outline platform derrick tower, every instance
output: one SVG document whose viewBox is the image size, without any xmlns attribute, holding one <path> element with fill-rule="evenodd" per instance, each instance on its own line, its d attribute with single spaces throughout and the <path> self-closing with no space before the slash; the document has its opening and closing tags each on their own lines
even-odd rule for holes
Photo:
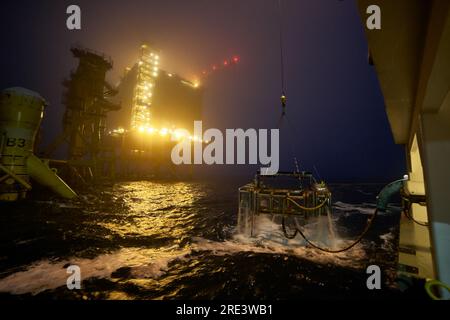
<svg viewBox="0 0 450 320">
<path fill-rule="evenodd" d="M 117 93 L 105 80 L 106 74 L 113 66 L 112 60 L 104 55 L 77 45 L 70 50 L 79 61 L 77 68 L 63 83 L 65 91 L 62 102 L 66 107 L 63 119 L 63 132 L 49 148 L 54 150 L 64 143 L 68 144 L 67 156 L 70 175 L 74 180 L 81 180 L 82 182 L 99 181 L 103 178 L 113 178 L 115 163 L 113 148 L 107 144 L 106 125 L 106 118 L 108 112 L 120 109 L 120 105 L 112 103 L 108 99 Z"/>
</svg>

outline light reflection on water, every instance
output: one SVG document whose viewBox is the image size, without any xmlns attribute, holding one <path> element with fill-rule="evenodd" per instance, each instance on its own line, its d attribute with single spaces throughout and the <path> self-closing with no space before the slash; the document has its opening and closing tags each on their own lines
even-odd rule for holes
<svg viewBox="0 0 450 320">
<path fill-rule="evenodd" d="M 128 218 L 126 222 L 122 223 L 107 221 L 100 222 L 99 225 L 106 228 L 112 232 L 121 236 L 127 236 L 140 235 L 144 236 L 155 235 L 169 235 L 177 239 L 185 237 L 193 227 L 191 222 L 194 215 L 193 210 L 193 203 L 205 196 L 205 192 L 199 188 L 196 184 L 182 183 L 164 184 L 144 181 L 116 185 L 112 192 L 121 197 L 128 210 L 126 214 Z"/>
</svg>

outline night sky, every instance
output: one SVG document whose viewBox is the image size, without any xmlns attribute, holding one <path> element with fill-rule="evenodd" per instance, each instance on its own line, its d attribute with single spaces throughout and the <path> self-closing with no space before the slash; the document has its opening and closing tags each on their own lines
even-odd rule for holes
<svg viewBox="0 0 450 320">
<path fill-rule="evenodd" d="M 109 82 L 116 84 L 125 67 L 136 61 L 142 41 L 152 43 L 161 50 L 162 68 L 192 80 L 206 68 L 236 54 L 241 58 L 239 65 L 209 77 L 203 84 L 205 90 L 203 120 L 203 128 L 276 128 L 281 111 L 279 99 L 281 94 L 280 73 L 279 25 L 277 0 L 228 0 L 66 1 L 18 1 L 1 3 L 2 44 L 1 48 L 0 89 L 18 85 L 38 92 L 50 102 L 43 126 L 46 144 L 61 131 L 61 119 L 64 107 L 61 103 L 62 89 L 61 82 L 77 64 L 69 51 L 71 45 L 78 42 L 85 46 L 105 53 L 114 59 L 114 68 L 108 76 Z M 348 0 L 282 0 L 287 94 L 288 100 L 287 115 L 293 130 L 283 126 L 281 133 L 281 170 L 293 170 L 292 152 L 289 145 L 293 145 L 302 169 L 312 170 L 315 164 L 322 178 L 333 181 L 373 181 L 382 182 L 401 177 L 405 172 L 405 158 L 403 146 L 394 145 L 375 71 L 367 62 L 367 45 L 355 2 Z M 77 3 L 82 9 L 82 31 L 70 31 L 66 29 L 66 6 Z M 252 173 L 256 168 L 229 166 L 225 168 L 211 168 L 217 172 Z"/>
</svg>

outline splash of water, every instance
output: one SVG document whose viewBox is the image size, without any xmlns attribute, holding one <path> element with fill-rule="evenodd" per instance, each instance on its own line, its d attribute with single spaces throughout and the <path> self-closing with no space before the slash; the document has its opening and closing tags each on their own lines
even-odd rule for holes
<svg viewBox="0 0 450 320">
<path fill-rule="evenodd" d="M 269 216 L 263 215 L 254 216 L 246 201 L 241 200 L 238 213 L 237 230 L 237 235 L 248 236 L 253 236 L 260 239 L 271 240 L 280 235 L 281 226 L 280 225 L 280 217 L 273 215 Z M 297 218 L 292 218 L 296 228 L 302 230 L 303 232 L 309 239 L 327 247 L 328 249 L 335 250 L 339 242 L 343 242 L 338 239 L 338 237 L 335 226 L 335 222 L 332 216 L 331 209 L 327 208 L 327 215 L 319 215 L 318 217 L 310 218 L 306 224 L 302 226 L 299 222 Z M 301 239 L 299 240 L 298 245 L 306 245 L 305 241 Z M 288 239 L 284 239 L 285 244 L 289 243 Z M 299 234 L 297 238 L 302 238 Z"/>
<path fill-rule="evenodd" d="M 252 235 L 252 229 L 254 226 L 252 222 L 252 216 L 253 218 L 252 212 L 249 206 L 248 202 L 243 199 L 240 202 L 238 213 L 237 229 L 237 233 L 242 234 L 248 236 Z"/>
</svg>

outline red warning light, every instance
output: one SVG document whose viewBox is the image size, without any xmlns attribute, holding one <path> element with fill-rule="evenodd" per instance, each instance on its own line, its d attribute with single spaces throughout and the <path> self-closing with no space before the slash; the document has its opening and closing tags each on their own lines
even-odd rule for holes
<svg viewBox="0 0 450 320">
<path fill-rule="evenodd" d="M 225 70 L 232 67 L 240 62 L 240 56 L 238 55 L 234 55 L 232 56 L 224 57 L 224 58 L 221 62 L 217 61 L 213 64 L 211 64 L 209 68 L 205 69 L 201 72 L 201 76 L 202 80 L 204 80 L 214 74 L 223 70 Z"/>
</svg>

